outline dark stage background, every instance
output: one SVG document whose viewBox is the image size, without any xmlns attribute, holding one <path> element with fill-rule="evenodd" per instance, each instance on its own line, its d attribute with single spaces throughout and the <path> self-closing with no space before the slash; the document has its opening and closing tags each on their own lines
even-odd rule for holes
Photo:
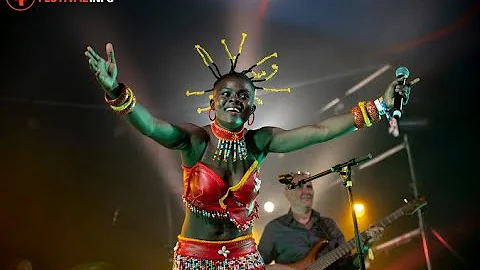
<svg viewBox="0 0 480 270">
<path fill-rule="evenodd" d="M 5 269 L 17 258 L 29 258 L 35 270 L 66 270 L 87 262 L 105 261 L 114 265 L 114 269 L 168 269 L 172 249 L 182 221 L 180 160 L 178 156 L 142 137 L 122 119 L 109 111 L 83 54 L 88 44 L 103 55 L 106 42 L 114 43 L 119 71 L 119 80 L 132 86 L 139 100 L 156 115 L 175 123 L 190 122 L 202 125 L 209 123 L 206 114 L 196 114 L 196 108 L 207 106 L 207 97 L 185 97 L 185 89 L 209 89 L 214 79 L 194 49 L 194 44 L 200 43 L 224 69 L 229 68 L 220 40 L 225 37 L 231 50 L 235 52 L 243 30 L 248 34 L 239 65 L 244 68 L 273 52 L 278 52 L 279 73 L 268 85 L 272 87 L 292 87 L 292 94 L 260 93 L 265 105 L 259 107 L 253 128 L 269 125 L 291 128 L 320 121 L 332 115 L 348 111 L 357 101 L 374 99 L 384 92 L 397 66 L 407 66 L 413 76 L 421 77 L 404 114 L 402 131 L 408 134 L 420 193 L 429 199 L 425 214 L 433 270 L 476 269 L 479 221 L 476 131 L 479 115 L 476 109 L 480 54 L 479 49 L 479 1 L 450 1 L 446 0 L 398 1 L 233 0 L 229 1 L 209 0 L 148 1 L 116 0 L 112 3 L 36 3 L 25 12 L 13 11 L 4 0 L 0 5 L 2 48 L 0 54 L 2 61 L 0 100 L 1 131 L 0 136 L 0 269 Z M 271 155 L 263 165 L 260 204 L 270 201 L 276 205 L 273 213 L 262 211 L 256 229 L 257 239 L 268 221 L 287 212 L 288 208 L 276 176 L 288 171 L 307 170 L 316 173 L 354 157 L 371 153 L 376 156 L 400 144 L 402 140 L 388 135 L 388 124 L 384 121 L 373 127 L 333 141 L 285 155 Z M 368 168 L 354 171 L 354 195 L 366 204 L 367 212 L 359 225 L 364 228 L 402 205 L 402 199 L 411 195 L 409 166 L 404 150 Z M 353 236 L 345 189 L 334 175 L 315 180 L 317 210 L 335 219 L 348 238 Z M 378 252 L 371 269 L 426 269 L 420 239 L 416 239 L 388 252 Z M 417 228 L 417 218 L 405 217 L 387 228 L 380 243 Z M 345 98 L 344 93 L 376 72 L 375 78 Z M 432 229 L 439 233 L 456 253 L 451 252 L 432 233 Z M 340 103 L 322 113 L 322 108 L 335 98 L 340 98 Z"/>
</svg>

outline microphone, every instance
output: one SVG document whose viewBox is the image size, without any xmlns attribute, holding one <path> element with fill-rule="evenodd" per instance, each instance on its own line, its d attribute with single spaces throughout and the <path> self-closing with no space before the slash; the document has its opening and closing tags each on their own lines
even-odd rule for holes
<svg viewBox="0 0 480 270">
<path fill-rule="evenodd" d="M 394 99 L 393 116 L 395 118 L 399 121 L 402 115 L 403 100 L 404 98 L 403 88 L 401 89 L 395 89 L 394 95 Z M 397 87 L 406 85 L 406 82 L 410 74 L 409 70 L 405 67 L 398 67 L 395 72 L 396 78 L 398 79 L 402 79 L 402 81 Z"/>
<path fill-rule="evenodd" d="M 402 115 L 403 103 L 404 95 L 403 88 L 406 84 L 406 82 L 410 74 L 409 70 L 405 67 L 398 67 L 395 72 L 396 78 L 398 79 L 402 79 L 402 82 L 396 86 L 394 93 L 394 104 L 392 116 L 394 116 L 390 119 L 389 124 L 390 126 L 388 131 L 395 137 L 399 137 L 399 121 Z"/>
</svg>

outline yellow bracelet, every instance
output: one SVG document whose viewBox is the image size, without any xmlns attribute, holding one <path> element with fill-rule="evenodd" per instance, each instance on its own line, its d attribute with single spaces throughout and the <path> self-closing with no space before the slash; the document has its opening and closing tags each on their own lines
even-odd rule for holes
<svg viewBox="0 0 480 270">
<path fill-rule="evenodd" d="M 358 103 L 359 108 L 360 107 L 364 120 L 366 126 L 368 127 L 372 126 L 372 124 L 368 116 L 365 106 L 365 102 L 362 101 Z"/>
<path fill-rule="evenodd" d="M 132 112 L 136 104 L 136 100 L 135 96 L 133 96 L 133 100 L 128 107 L 121 111 L 117 111 L 116 113 L 120 115 L 126 115 Z"/>
<path fill-rule="evenodd" d="M 110 106 L 115 112 L 119 112 L 124 110 L 128 107 L 129 107 L 132 102 L 133 102 L 134 96 L 134 95 L 131 89 L 127 87 L 126 91 L 127 91 L 128 100 L 124 103 L 118 106 L 114 106 L 110 105 Z"/>
</svg>

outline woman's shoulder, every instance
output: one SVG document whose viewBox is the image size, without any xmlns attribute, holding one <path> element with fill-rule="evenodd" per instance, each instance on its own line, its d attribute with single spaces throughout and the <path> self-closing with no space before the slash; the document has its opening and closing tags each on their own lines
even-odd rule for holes
<svg viewBox="0 0 480 270">
<path fill-rule="evenodd" d="M 278 128 L 276 127 L 270 126 L 266 126 L 257 129 L 253 129 L 249 130 L 248 131 L 246 135 L 247 136 L 251 137 L 258 149 L 262 149 L 262 150 L 267 148 L 274 134 Z"/>
</svg>

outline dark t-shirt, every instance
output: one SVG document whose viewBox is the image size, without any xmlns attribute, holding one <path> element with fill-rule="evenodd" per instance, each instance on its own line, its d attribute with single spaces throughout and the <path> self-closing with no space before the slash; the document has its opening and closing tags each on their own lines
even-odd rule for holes
<svg viewBox="0 0 480 270">
<path fill-rule="evenodd" d="M 302 224 L 295 220 L 291 211 L 284 215 L 269 222 L 265 228 L 259 243 L 258 249 L 267 265 L 273 261 L 282 264 L 288 264 L 303 259 L 313 246 L 319 241 L 323 239 L 329 240 L 329 244 L 318 253 L 317 258 L 318 258 L 346 242 L 344 236 L 336 224 L 331 218 L 323 217 L 316 211 L 312 211 L 312 225 L 309 230 Z M 337 263 L 337 265 L 348 265 L 350 268 L 352 259 L 349 253 L 348 255 Z"/>
</svg>

